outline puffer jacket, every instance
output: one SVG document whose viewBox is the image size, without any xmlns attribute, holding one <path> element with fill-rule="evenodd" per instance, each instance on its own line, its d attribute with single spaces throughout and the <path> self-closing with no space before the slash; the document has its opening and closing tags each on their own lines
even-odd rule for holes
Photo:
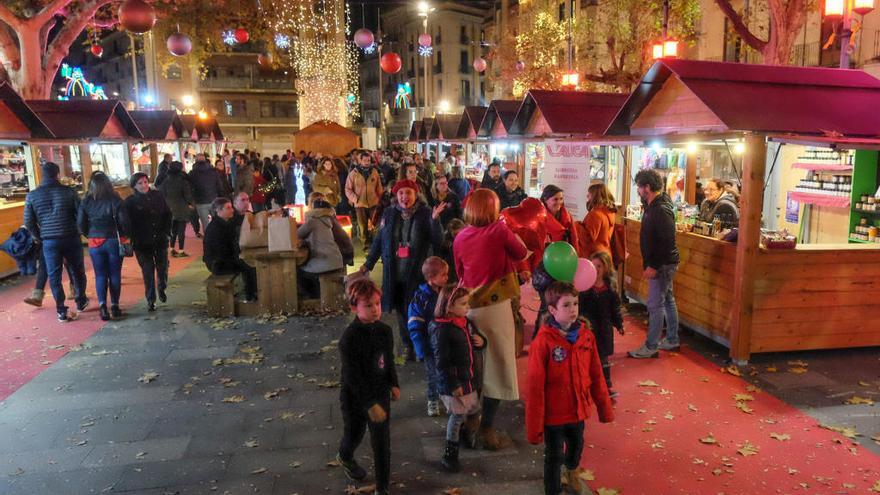
<svg viewBox="0 0 880 495">
<path fill-rule="evenodd" d="M 650 268 L 659 269 L 665 265 L 679 265 L 680 257 L 676 242 L 675 207 L 667 194 L 663 193 L 655 198 L 650 205 L 645 206 L 640 233 L 640 244 L 643 261 L 643 268 Z"/>
<path fill-rule="evenodd" d="M 78 194 L 73 188 L 63 185 L 58 180 L 45 178 L 40 186 L 27 195 L 25 204 L 24 221 L 25 226 L 34 238 L 39 240 L 48 239 L 56 239 L 79 236 L 76 222 L 80 201 Z"/>
<path fill-rule="evenodd" d="M 472 323 L 465 318 L 437 318 L 428 326 L 439 378 L 439 391 L 441 395 L 452 395 L 453 391 L 460 387 L 465 395 L 475 391 L 481 380 L 481 364 L 479 354 L 475 351 L 482 349 L 473 345 L 472 334 L 477 332 Z"/>
<path fill-rule="evenodd" d="M 188 221 L 190 217 L 190 207 L 193 203 L 191 185 L 185 173 L 181 171 L 169 172 L 159 189 L 163 195 L 167 204 L 171 211 L 174 220 L 183 221 Z"/>
<path fill-rule="evenodd" d="M 189 177 L 193 187 L 193 199 L 196 204 L 209 204 L 215 199 L 221 195 L 223 191 L 223 183 L 214 168 L 204 161 L 200 161 L 195 163 L 192 169 L 189 173 Z"/>
<path fill-rule="evenodd" d="M 133 246 L 135 250 L 146 250 L 158 246 L 167 245 L 171 227 L 172 215 L 166 202 L 161 193 L 155 190 L 149 190 L 145 195 L 136 191 L 124 201 L 131 227 L 130 233 Z"/>
<path fill-rule="evenodd" d="M 426 359 L 433 359 L 434 354 L 432 349 L 428 332 L 428 326 L 433 321 L 435 308 L 439 294 L 426 282 L 420 285 L 416 290 L 408 307 L 408 319 L 407 326 L 416 356 L 419 360 Z"/>
<path fill-rule="evenodd" d="M 345 186 L 345 193 L 350 203 L 354 207 L 363 207 L 370 208 L 378 205 L 384 191 L 382 183 L 381 175 L 376 167 L 370 167 L 365 170 L 359 166 L 350 171 L 347 178 Z M 368 174 L 369 180 L 365 179 L 366 170 L 369 170 Z"/>
<path fill-rule="evenodd" d="M 306 213 L 303 225 L 296 230 L 298 238 L 305 241 L 309 246 L 309 259 L 301 268 L 307 273 L 324 273 L 344 268 L 345 259 L 352 258 L 354 251 L 351 240 L 344 231 L 336 218 L 334 210 L 330 208 L 315 208 Z"/>
<path fill-rule="evenodd" d="M 107 199 L 96 200 L 88 196 L 81 202 L 78 213 L 77 222 L 80 232 L 88 238 L 95 238 L 112 239 L 118 236 L 129 237 L 129 222 L 127 212 L 120 197 L 115 195 Z"/>
</svg>

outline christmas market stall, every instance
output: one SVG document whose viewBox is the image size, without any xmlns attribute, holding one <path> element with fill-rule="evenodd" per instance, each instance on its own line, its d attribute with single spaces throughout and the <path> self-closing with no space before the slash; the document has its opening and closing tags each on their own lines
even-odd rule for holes
<svg viewBox="0 0 880 495">
<path fill-rule="evenodd" d="M 654 168 L 665 178 L 666 190 L 677 204 L 677 243 L 682 260 L 673 284 L 681 321 L 687 326 L 728 347 L 735 362 L 746 362 L 752 353 L 839 348 L 880 345 L 880 332 L 869 316 L 880 310 L 880 303 L 873 292 L 880 287 L 878 152 L 880 141 L 880 81 L 862 71 L 735 64 L 668 59 L 656 62 L 646 73 L 609 128 L 607 134 L 641 138 L 647 146 L 631 146 L 630 181 L 639 169 Z M 628 295 L 644 301 L 647 295 L 639 244 L 641 206 L 634 187 L 626 208 L 627 258 L 623 277 Z M 697 205 L 697 181 L 703 184 L 707 202 Z M 732 203 L 725 214 L 714 214 L 721 201 Z"/>
<path fill-rule="evenodd" d="M 484 144 L 478 144 L 477 134 L 487 111 L 488 107 L 482 106 L 465 106 L 456 135 L 455 141 L 463 144 L 464 148 L 464 164 L 466 168 L 466 172 L 470 169 L 484 165 L 485 161 L 488 157 L 488 147 Z"/>
<path fill-rule="evenodd" d="M 180 115 L 185 135 L 184 140 L 179 143 L 183 151 L 179 153 L 184 159 L 184 164 L 187 170 L 192 166 L 194 154 L 205 153 L 212 159 L 220 152 L 225 138 L 218 123 L 214 117 L 203 111 L 196 114 L 186 114 Z M 218 143 L 222 144 L 218 147 Z"/>
<path fill-rule="evenodd" d="M 510 135 L 510 128 L 516 116 L 521 104 L 521 100 L 493 100 L 489 105 L 477 132 L 478 142 L 482 141 L 488 143 L 488 161 L 499 159 L 504 169 L 516 169 L 521 170 L 523 166 L 523 156 L 521 142 L 515 137 Z"/>
<path fill-rule="evenodd" d="M 329 121 L 318 121 L 304 128 L 293 134 L 292 150 L 308 150 L 336 156 L 342 156 L 361 146 L 360 135 L 336 123 Z"/>
<path fill-rule="evenodd" d="M 444 158 L 447 153 L 452 153 L 454 156 L 461 147 L 459 143 L 455 142 L 457 134 L 463 114 L 437 114 L 434 119 L 431 128 L 428 133 L 428 140 L 436 145 L 436 155 L 438 162 Z"/>
<path fill-rule="evenodd" d="M 0 82 L 0 242 L 5 240 L 23 224 L 24 203 L 27 193 L 37 185 L 39 174 L 34 163 L 39 163 L 34 157 L 33 151 L 29 143 L 34 139 L 47 139 L 53 137 L 50 130 L 11 87 L 4 82 Z M 4 252 L 0 252 L 0 278 L 18 272 L 16 262 Z"/>
<path fill-rule="evenodd" d="M 140 171 L 149 174 L 151 180 L 155 179 L 159 162 L 164 154 L 171 154 L 175 160 L 181 160 L 180 142 L 185 136 L 183 124 L 177 112 L 170 110 L 137 110 L 129 112 L 136 124 L 143 134 L 144 139 L 136 144 L 132 150 L 132 157 L 136 167 Z"/>
</svg>

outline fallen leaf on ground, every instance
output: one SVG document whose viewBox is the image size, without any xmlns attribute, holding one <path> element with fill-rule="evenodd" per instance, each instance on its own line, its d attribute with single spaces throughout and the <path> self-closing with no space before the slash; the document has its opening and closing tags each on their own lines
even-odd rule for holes
<svg viewBox="0 0 880 495">
<path fill-rule="evenodd" d="M 731 365 L 725 368 L 721 368 L 721 372 L 730 374 L 734 376 L 740 377 L 742 376 L 741 372 L 737 366 L 735 365 Z"/>
<path fill-rule="evenodd" d="M 257 469 L 252 471 L 251 472 L 250 474 L 254 475 L 266 473 L 268 470 L 268 469 L 264 467 L 261 467 Z"/>
<path fill-rule="evenodd" d="M 579 474 L 579 478 L 586 481 L 593 481 L 595 480 L 595 476 L 592 470 L 582 470 Z"/>
<path fill-rule="evenodd" d="M 736 408 L 747 414 L 751 414 L 755 411 L 746 404 L 748 403 L 742 402 L 737 402 L 736 404 Z"/>
<path fill-rule="evenodd" d="M 275 328 L 277 329 L 273 329 L 271 332 L 276 335 L 281 335 L 285 333 L 286 329 L 284 328 Z"/>
<path fill-rule="evenodd" d="M 769 366 L 765 368 L 765 372 L 772 373 L 776 373 L 778 370 L 776 366 Z"/>
<path fill-rule="evenodd" d="M 853 439 L 861 435 L 855 428 L 849 427 L 840 427 L 824 424 L 819 424 L 819 427 L 825 429 L 837 432 L 848 438 Z"/>
<path fill-rule="evenodd" d="M 375 483 L 370 485 L 360 487 L 356 487 L 350 484 L 345 490 L 345 494 L 349 495 L 372 494 L 376 488 Z"/>
<path fill-rule="evenodd" d="M 10 475 L 13 476 L 19 476 L 25 473 L 25 470 L 21 469 L 23 468 L 18 467 L 15 472 Z"/>
<path fill-rule="evenodd" d="M 146 384 L 150 383 L 156 379 L 159 375 L 158 373 L 154 372 L 145 372 L 139 379 L 138 377 L 138 382 L 144 383 Z"/>
<path fill-rule="evenodd" d="M 871 489 L 871 491 L 873 491 L 879 493 L 880 493 L 880 480 L 877 480 Z"/>
<path fill-rule="evenodd" d="M 670 395 L 673 393 L 670 391 L 665 389 L 661 389 L 659 393 L 661 395 Z"/>
<path fill-rule="evenodd" d="M 801 367 L 808 367 L 809 363 L 806 362 L 801 360 L 794 360 L 793 361 L 789 361 L 786 363 L 790 366 Z"/>
<path fill-rule="evenodd" d="M 877 435 L 873 436 L 872 435 L 871 440 L 872 440 L 879 445 L 880 445 L 880 434 Z"/>
<path fill-rule="evenodd" d="M 341 466 L 341 464 L 338 460 L 334 459 L 332 459 L 325 464 L 327 468 L 328 467 L 337 467 Z"/>
<path fill-rule="evenodd" d="M 664 416 L 664 418 L 668 420 L 672 420 L 674 419 L 674 415 L 669 412 L 667 412 Z"/>
<path fill-rule="evenodd" d="M 255 448 L 259 446 L 259 442 L 255 439 L 247 440 L 244 444 L 245 447 L 251 448 Z"/>
<path fill-rule="evenodd" d="M 863 387 L 869 387 L 873 386 L 868 382 L 864 381 L 858 381 L 858 385 L 859 385 Z"/>
<path fill-rule="evenodd" d="M 756 386 L 752 385 L 747 385 L 746 387 L 746 391 L 754 393 L 758 393 L 761 392 L 761 389 Z"/>
<path fill-rule="evenodd" d="M 717 444 L 717 441 L 712 434 L 711 434 L 707 436 L 699 439 L 700 442 L 704 444 L 712 445 Z"/>
<path fill-rule="evenodd" d="M 263 395 L 266 400 L 272 400 L 277 398 L 282 393 L 291 390 L 287 387 L 281 387 L 268 392 Z"/>
<path fill-rule="evenodd" d="M 748 442 L 744 442 L 746 443 L 736 452 L 745 457 L 747 457 L 752 455 L 756 455 L 759 451 L 758 447 Z"/>
<path fill-rule="evenodd" d="M 611 488 L 610 488 L 601 487 L 597 489 L 597 495 L 620 495 L 620 494 L 619 490 Z"/>
<path fill-rule="evenodd" d="M 854 396 L 843 402 L 848 405 L 873 405 L 874 401 L 868 398 L 861 397 L 857 396 Z"/>
<path fill-rule="evenodd" d="M 739 393 L 734 395 L 734 400 L 737 401 L 753 401 L 754 399 L 753 395 L 747 394 L 739 394 Z"/>
<path fill-rule="evenodd" d="M 787 434 L 770 433 L 770 437 L 780 441 L 786 441 L 791 439 L 791 436 Z"/>
<path fill-rule="evenodd" d="M 321 388 L 334 388 L 339 386 L 341 382 L 332 380 L 328 380 L 317 385 Z"/>
<path fill-rule="evenodd" d="M 700 381 L 703 382 L 708 382 L 710 381 L 709 377 L 700 377 Z"/>
<path fill-rule="evenodd" d="M 226 397 L 222 399 L 222 402 L 227 403 L 240 403 L 245 401 L 246 400 L 244 396 L 242 395 L 233 395 L 235 396 Z"/>
<path fill-rule="evenodd" d="M 665 447 L 663 441 L 657 441 L 653 443 L 652 442 L 651 447 L 654 449 L 664 449 Z"/>
<path fill-rule="evenodd" d="M 809 370 L 808 369 L 804 367 L 791 367 L 786 370 L 790 373 L 797 374 L 801 374 L 805 373 Z"/>
<path fill-rule="evenodd" d="M 451 488 L 443 491 L 443 495 L 461 495 L 461 493 L 462 493 L 460 488 L 454 487 L 456 488 Z"/>
<path fill-rule="evenodd" d="M 640 381 L 638 382 L 638 386 L 645 387 L 659 387 L 659 384 L 655 382 L 652 380 L 646 380 L 644 381 Z"/>
<path fill-rule="evenodd" d="M 101 350 L 102 351 L 97 351 L 92 353 L 93 356 L 102 356 L 114 354 L 119 354 L 118 350 L 113 351 Z"/>
<path fill-rule="evenodd" d="M 143 459 L 147 454 L 147 452 L 138 452 L 135 457 L 138 459 Z"/>
<path fill-rule="evenodd" d="M 294 461 L 289 465 L 293 468 L 298 468 L 302 466 L 302 463 L 299 461 Z"/>
<path fill-rule="evenodd" d="M 692 404 L 688 404 L 688 408 L 690 411 L 697 412 L 698 410 L 696 406 Z"/>
</svg>

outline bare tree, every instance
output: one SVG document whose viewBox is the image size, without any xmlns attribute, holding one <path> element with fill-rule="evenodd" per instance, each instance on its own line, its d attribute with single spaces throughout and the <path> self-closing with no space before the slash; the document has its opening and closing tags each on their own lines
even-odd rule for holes
<svg viewBox="0 0 880 495">
<path fill-rule="evenodd" d="M 715 0 L 715 2 L 730 21 L 733 29 L 740 36 L 744 43 L 761 54 L 766 65 L 783 65 L 788 64 L 797 36 L 806 23 L 809 9 L 813 2 L 809 0 L 766 0 L 767 8 L 769 15 L 769 33 L 766 40 L 761 38 L 751 30 L 745 21 L 742 14 L 735 9 L 730 0 Z"/>
</svg>

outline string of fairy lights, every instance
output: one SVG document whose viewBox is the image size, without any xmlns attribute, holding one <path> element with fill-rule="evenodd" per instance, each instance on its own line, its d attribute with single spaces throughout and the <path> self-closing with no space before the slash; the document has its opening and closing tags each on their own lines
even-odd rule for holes
<svg viewBox="0 0 880 495">
<path fill-rule="evenodd" d="M 276 35 L 276 46 L 287 45 L 285 50 L 296 73 L 300 115 L 306 125 L 318 121 L 326 120 L 338 122 L 343 112 L 354 119 L 359 113 L 359 93 L 357 51 L 349 40 L 350 12 L 346 0 L 271 0 L 263 3 L 264 8 L 272 9 L 271 22 Z"/>
</svg>

